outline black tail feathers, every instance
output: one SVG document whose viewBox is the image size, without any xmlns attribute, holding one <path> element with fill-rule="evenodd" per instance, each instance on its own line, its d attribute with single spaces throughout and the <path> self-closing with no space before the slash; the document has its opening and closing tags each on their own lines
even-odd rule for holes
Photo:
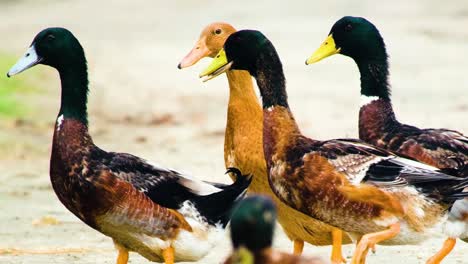
<svg viewBox="0 0 468 264">
<path fill-rule="evenodd" d="M 235 173 L 236 179 L 232 184 L 221 187 L 221 191 L 208 195 L 195 197 L 192 201 L 202 216 L 212 225 L 220 224 L 224 227 L 226 226 L 230 219 L 231 210 L 239 200 L 243 198 L 252 180 L 252 175 L 243 175 L 239 169 L 235 168 L 228 168 L 226 173 Z"/>
<path fill-rule="evenodd" d="M 247 175 L 243 175 L 241 171 L 237 168 L 233 167 L 228 167 L 225 173 L 225 174 L 232 173 L 235 175 L 236 181 L 241 177 L 251 177 L 251 175 L 245 176 Z"/>
<path fill-rule="evenodd" d="M 443 172 L 447 174 L 463 178 L 467 178 L 468 176 L 468 163 L 461 159 L 456 157 L 453 157 L 452 160 L 454 160 L 457 164 L 457 166 L 452 168 L 445 168 L 439 169 Z"/>
<path fill-rule="evenodd" d="M 456 201 L 457 200 L 462 199 L 466 197 L 468 197 L 468 177 L 464 178 L 461 178 L 457 181 L 450 181 L 450 183 L 443 187 L 438 190 L 440 190 L 440 194 L 442 197 L 441 201 L 442 200 L 445 202 L 452 203 Z"/>
</svg>

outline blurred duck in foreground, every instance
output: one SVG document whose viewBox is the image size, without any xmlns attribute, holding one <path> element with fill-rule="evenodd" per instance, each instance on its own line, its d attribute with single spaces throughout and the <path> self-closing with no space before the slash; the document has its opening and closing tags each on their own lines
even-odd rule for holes
<svg viewBox="0 0 468 264">
<path fill-rule="evenodd" d="M 271 249 L 277 213 L 274 203 L 270 199 L 265 196 L 251 196 L 240 202 L 232 214 L 231 227 L 231 236 L 234 253 L 225 261 L 225 264 L 323 264 L 326 263 L 318 258 L 309 258 L 283 253 Z"/>
<path fill-rule="evenodd" d="M 468 177 L 468 138 L 458 131 L 443 129 L 420 129 L 413 126 L 400 123 L 395 116 L 390 98 L 391 88 L 389 81 L 389 69 L 388 56 L 384 41 L 378 29 L 370 22 L 364 18 L 347 16 L 337 21 L 333 26 L 327 38 L 317 51 L 307 60 L 306 64 L 314 63 L 334 54 L 341 54 L 352 58 L 357 65 L 361 76 L 361 103 L 359 115 L 359 136 L 361 140 L 436 167 L 450 173 L 464 178 Z M 450 235 L 443 247 L 429 262 L 438 263 L 451 251 L 455 244 L 457 237 L 468 239 L 467 219 L 468 211 L 468 200 L 456 202 L 449 217 L 450 221 L 458 222 L 458 228 L 446 233 Z"/>
<path fill-rule="evenodd" d="M 278 208 L 278 220 L 288 238 L 294 242 L 294 254 L 301 254 L 305 241 L 313 245 L 320 246 L 333 244 L 331 258 L 333 263 L 339 264 L 344 261 L 341 249 L 342 242 L 351 243 L 350 237 L 337 229 L 293 209 L 278 199 L 274 194 L 268 182 L 265 160 L 263 150 L 263 116 L 262 109 L 254 90 L 252 79 L 248 71 L 242 70 L 226 71 L 229 87 L 229 99 L 227 113 L 227 121 L 225 134 L 224 153 L 225 166 L 239 168 L 242 172 L 254 175 L 248 192 L 270 196 Z M 203 29 L 198 40 L 192 50 L 183 58 L 177 67 L 184 68 L 193 65 L 203 58 L 208 57 L 213 58 L 222 48 L 227 38 L 236 31 L 229 23 L 217 22 L 209 25 Z"/>
<path fill-rule="evenodd" d="M 454 202 L 468 195 L 462 191 L 468 186 L 468 179 L 451 176 L 443 173 L 434 167 L 398 156 L 393 153 L 356 139 L 336 139 L 321 141 L 306 137 L 299 130 L 288 103 L 282 64 L 273 45 L 261 32 L 252 30 L 243 30 L 232 34 L 225 42 L 224 47 L 209 66 L 200 75 L 207 80 L 213 78 L 230 69 L 247 70 L 255 78 L 262 97 L 263 107 L 263 144 L 270 185 L 277 196 L 288 205 L 314 218 L 346 231 L 354 238 L 359 241 L 352 259 L 353 264 L 364 263 L 369 249 L 373 249 L 377 243 L 394 244 L 416 244 L 441 234 L 443 225 L 452 223 L 447 222 L 448 212 Z"/>
<path fill-rule="evenodd" d="M 83 48 L 71 32 L 63 28 L 49 28 L 40 32 L 34 39 L 26 54 L 8 71 L 8 77 L 17 74 L 37 64 L 49 65 L 59 72 L 62 89 L 61 105 L 54 131 L 50 168 L 50 176 L 53 188 L 59 199 L 67 209 L 92 228 L 112 238 L 119 252 L 117 260 L 117 264 L 127 264 L 130 251 L 135 251 L 149 260 L 169 264 L 179 261 L 196 261 L 206 255 L 224 237 L 224 230 L 230 218 L 230 211 L 233 206 L 244 194 L 251 180 L 249 176 L 242 176 L 238 169 L 227 170 L 235 175 L 236 180 L 232 185 L 210 184 L 194 179 L 173 170 L 153 165 L 138 157 L 126 153 L 107 152 L 96 146 L 88 132 L 87 104 L 88 84 L 87 65 Z"/>
</svg>

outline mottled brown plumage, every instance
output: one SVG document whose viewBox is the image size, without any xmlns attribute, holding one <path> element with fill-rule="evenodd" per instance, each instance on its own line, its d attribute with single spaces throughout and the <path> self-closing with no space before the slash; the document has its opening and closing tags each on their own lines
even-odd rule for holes
<svg viewBox="0 0 468 264">
<path fill-rule="evenodd" d="M 271 189 L 266 172 L 266 165 L 263 150 L 263 125 L 262 121 L 263 117 L 262 109 L 255 93 L 251 75 L 246 71 L 236 70 L 226 72 L 229 85 L 229 98 L 227 112 L 227 121 L 225 133 L 224 158 L 226 167 L 236 167 L 245 173 L 255 175 L 249 188 L 249 193 L 267 195 L 271 197 L 279 209 L 278 220 L 288 238 L 300 245 L 302 241 L 319 246 L 333 244 L 331 233 L 332 227 L 291 208 L 276 197 Z M 222 48 L 227 37 L 236 31 L 231 25 L 219 22 L 208 25 L 202 32 L 193 49 L 184 58 L 179 65 L 180 69 L 194 64 L 204 57 L 214 57 Z M 350 237 L 343 233 L 343 243 L 351 243 Z M 334 254 L 339 256 L 340 262 L 342 257 L 340 252 Z M 341 244 L 334 247 L 341 247 Z"/>
<path fill-rule="evenodd" d="M 161 261 L 161 257 L 137 239 L 126 236 L 124 232 L 140 232 L 145 235 L 157 237 L 164 240 L 174 240 L 181 229 L 192 231 L 190 226 L 182 215 L 176 211 L 162 207 L 149 199 L 144 193 L 139 191 L 128 182 L 118 177 L 110 170 L 102 170 L 96 158 L 102 151 L 94 145 L 85 125 L 75 119 L 63 119 L 56 127 L 53 139 L 51 160 L 50 175 L 53 188 L 62 203 L 75 215 L 90 226 L 120 242 L 124 246 L 131 249 L 139 248 L 138 252 L 147 258 L 154 261 Z"/>
<path fill-rule="evenodd" d="M 269 176 L 278 195 L 298 210 L 335 226 L 349 225 L 353 227 L 345 231 L 363 234 L 381 229 L 372 220 L 393 212 L 399 216 L 403 215 L 403 210 L 399 202 L 395 201 L 391 196 L 375 187 L 369 186 L 365 188 L 354 188 L 350 180 L 337 170 L 329 160 L 335 160 L 330 155 L 335 155 L 332 150 L 344 156 L 348 154 L 345 149 L 340 151 L 336 146 L 330 145 L 302 136 L 289 110 L 280 106 L 276 106 L 264 111 L 265 137 L 265 154 L 270 172 Z M 367 192 L 377 195 L 376 199 L 368 201 L 360 196 L 368 197 Z M 353 194 L 353 200 L 349 199 L 348 192 Z M 381 201 L 377 203 L 378 197 L 382 197 Z M 363 193 L 358 195 L 358 191 Z"/>
<path fill-rule="evenodd" d="M 381 98 L 372 101 L 367 104 L 362 106 L 359 113 L 359 138 L 371 144 L 396 152 L 441 169 L 452 169 L 463 177 L 468 171 L 468 138 L 456 131 L 444 129 L 420 129 L 416 127 L 400 123 L 396 120 L 390 101 Z"/>
<path fill-rule="evenodd" d="M 399 158 L 388 152 L 356 140 L 343 139 L 339 140 L 318 141 L 302 136 L 289 109 L 279 106 L 275 106 L 264 111 L 265 137 L 265 151 L 270 173 L 270 178 L 277 194 L 295 208 L 307 214 L 338 227 L 345 227 L 349 233 L 363 234 L 380 231 L 383 227 L 381 223 L 393 218 L 406 222 L 413 231 L 423 233 L 441 221 L 440 215 L 446 214 L 451 202 L 446 202 L 438 195 L 445 192 L 450 195 L 450 186 L 454 186 L 458 181 L 450 182 L 456 178 L 441 174 L 424 166 L 411 168 L 418 163 Z M 398 237 L 385 243 L 400 244 L 404 239 Z M 413 184 L 416 189 L 424 193 L 420 194 L 404 187 Z M 427 185 L 425 180 L 439 183 Z M 419 177 L 427 178 L 421 183 Z M 440 200 L 435 204 L 433 199 Z M 420 215 L 420 209 L 425 213 Z M 441 187 L 446 183 L 448 187 Z"/>
</svg>

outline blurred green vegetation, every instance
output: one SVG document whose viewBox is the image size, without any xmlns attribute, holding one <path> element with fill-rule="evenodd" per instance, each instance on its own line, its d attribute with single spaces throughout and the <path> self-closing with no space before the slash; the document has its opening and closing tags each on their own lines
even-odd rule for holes
<svg viewBox="0 0 468 264">
<path fill-rule="evenodd" d="M 30 112 L 30 108 L 26 98 L 33 93 L 39 91 L 39 88 L 34 84 L 38 77 L 38 73 L 33 69 L 29 70 L 27 75 L 19 77 L 7 78 L 6 74 L 10 68 L 14 65 L 19 58 L 2 52 L 0 52 L 0 118 L 17 119 L 22 119 Z"/>
<path fill-rule="evenodd" d="M 47 75 L 42 71 L 36 67 L 32 68 L 21 74 L 8 78 L 6 74 L 10 68 L 14 65 L 21 55 L 14 55 L 0 50 L 0 160 L 11 158 L 16 159 L 24 157 L 26 154 L 31 155 L 35 152 L 43 156 L 47 148 L 44 147 L 41 131 L 45 130 L 44 127 L 48 128 L 41 116 L 36 114 L 38 107 L 44 107 L 44 100 L 43 96 L 47 91 L 44 85 L 48 80 Z"/>
</svg>

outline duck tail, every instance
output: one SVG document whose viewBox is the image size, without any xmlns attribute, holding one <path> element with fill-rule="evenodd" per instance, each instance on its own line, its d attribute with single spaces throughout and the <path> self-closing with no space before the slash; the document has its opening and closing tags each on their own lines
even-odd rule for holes
<svg viewBox="0 0 468 264">
<path fill-rule="evenodd" d="M 200 214 L 203 217 L 212 225 L 221 224 L 224 228 L 230 220 L 231 210 L 237 202 L 245 196 L 247 189 L 252 180 L 252 175 L 243 175 L 239 169 L 235 168 L 228 168 L 226 173 L 234 173 L 236 180 L 230 185 L 223 186 L 222 190 L 208 195 L 195 197 L 192 201 Z"/>
<path fill-rule="evenodd" d="M 468 163 L 463 160 L 462 160 L 459 158 L 453 158 L 453 159 L 458 165 L 453 168 L 445 168 L 439 169 L 443 172 L 447 174 L 463 178 L 467 178 L 468 176 Z"/>
<path fill-rule="evenodd" d="M 464 177 L 466 178 L 462 178 L 458 181 L 450 181 L 447 185 L 442 188 L 440 188 L 440 192 L 441 200 L 443 201 L 451 204 L 458 200 L 468 197 L 468 177 Z"/>
<path fill-rule="evenodd" d="M 463 165 L 459 166 L 457 170 L 457 174 L 459 177 L 468 178 L 468 163 L 463 163 Z"/>
</svg>

